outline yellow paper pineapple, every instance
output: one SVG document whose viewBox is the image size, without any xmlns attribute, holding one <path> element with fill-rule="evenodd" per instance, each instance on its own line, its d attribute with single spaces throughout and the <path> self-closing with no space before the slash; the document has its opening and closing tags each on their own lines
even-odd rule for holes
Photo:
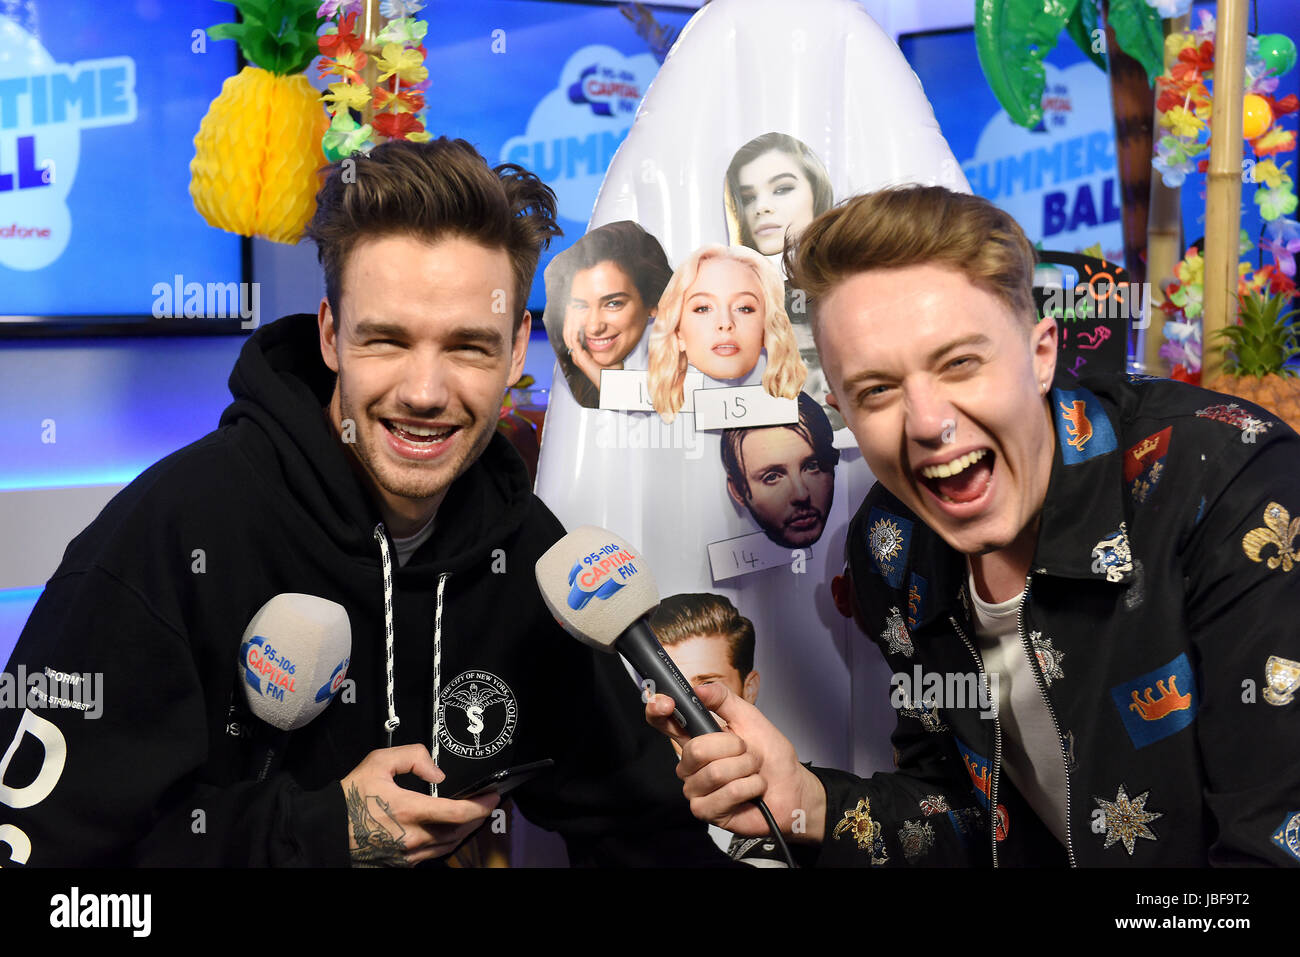
<svg viewBox="0 0 1300 957">
<path fill-rule="evenodd" d="M 236 39 L 250 64 L 224 82 L 221 94 L 213 101 L 194 140 L 196 151 L 191 167 L 190 192 L 197 210 L 210 225 L 246 236 L 261 236 L 281 243 L 296 243 L 314 210 L 318 183 L 317 170 L 324 164 L 319 145 L 328 123 L 319 95 L 302 73 L 317 53 L 318 0 L 224 0 L 237 6 L 243 22 L 214 26 L 207 32 L 215 39 Z"/>
</svg>

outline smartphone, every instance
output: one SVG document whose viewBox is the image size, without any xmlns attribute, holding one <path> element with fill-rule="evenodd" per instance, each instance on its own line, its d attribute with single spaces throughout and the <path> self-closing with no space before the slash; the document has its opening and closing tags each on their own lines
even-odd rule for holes
<svg viewBox="0 0 1300 957">
<path fill-rule="evenodd" d="M 543 772 L 555 766 L 553 759 L 546 758 L 541 760 L 494 772 L 451 796 L 453 800 L 465 799 L 488 793 L 493 793 L 503 796 Z"/>
</svg>

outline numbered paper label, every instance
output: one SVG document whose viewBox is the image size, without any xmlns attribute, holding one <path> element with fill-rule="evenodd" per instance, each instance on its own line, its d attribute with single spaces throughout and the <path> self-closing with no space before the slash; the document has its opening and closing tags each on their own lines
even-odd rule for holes
<svg viewBox="0 0 1300 957">
<path fill-rule="evenodd" d="M 646 371 L 633 370 L 607 370 L 601 372 L 599 408 L 618 411 L 655 411 L 651 403 Z M 684 382 L 685 402 L 682 412 L 694 412 L 693 394 L 703 386 L 703 373 L 687 372 Z"/>
<path fill-rule="evenodd" d="M 814 555 L 813 549 L 809 546 L 793 550 L 770 540 L 763 531 L 710 544 L 708 550 L 713 581 L 717 582 L 777 566 L 789 566 L 796 560 L 795 551 L 799 551 L 801 559 L 810 560 Z"/>
<path fill-rule="evenodd" d="M 694 393 L 697 430 L 709 430 L 781 425 L 798 422 L 798 400 L 770 396 L 761 385 L 720 389 L 700 389 Z"/>
</svg>

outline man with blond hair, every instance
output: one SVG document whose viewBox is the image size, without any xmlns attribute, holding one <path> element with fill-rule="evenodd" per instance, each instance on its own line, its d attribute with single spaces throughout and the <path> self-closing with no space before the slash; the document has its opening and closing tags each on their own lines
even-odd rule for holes
<svg viewBox="0 0 1300 957">
<path fill-rule="evenodd" d="M 848 549 L 853 589 L 868 632 L 894 671 L 896 771 L 862 779 L 846 772 L 801 766 L 790 743 L 755 710 L 715 686 L 699 689 L 701 699 L 728 722 L 728 732 L 687 741 L 670 721 L 666 697 L 650 699 L 646 718 L 685 745 L 679 772 L 696 816 L 740 833 L 761 834 L 764 820 L 748 801 L 762 795 L 779 822 L 807 817 L 808 829 L 790 838 L 819 846 L 819 863 L 866 865 L 945 864 L 1179 866 L 1300 863 L 1300 642 L 1299 515 L 1300 438 L 1271 413 L 1189 385 L 1139 376 L 1055 377 L 1057 321 L 1038 318 L 1030 298 L 1034 251 L 1015 221 L 987 201 L 935 187 L 902 187 L 858 197 L 815 219 L 786 259 L 793 285 L 809 296 L 818 348 L 838 407 L 877 480 L 851 524 Z"/>
</svg>

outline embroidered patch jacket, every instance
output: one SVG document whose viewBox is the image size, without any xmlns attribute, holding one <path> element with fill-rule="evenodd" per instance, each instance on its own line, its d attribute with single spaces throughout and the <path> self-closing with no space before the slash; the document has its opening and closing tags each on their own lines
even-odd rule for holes
<svg viewBox="0 0 1300 957">
<path fill-rule="evenodd" d="M 1065 864 L 1087 866 L 1300 865 L 1300 566 L 1300 437 L 1272 415 L 1250 404 L 1181 383 L 1110 375 L 1051 391 L 1057 441 L 1036 551 L 1018 615 L 1020 637 L 1060 742 L 1066 773 L 1067 841 L 1064 849 L 1017 792 L 1002 767 L 1006 734 L 978 689 L 983 673 L 966 585 L 967 561 L 877 483 L 850 527 L 849 562 L 862 618 L 895 674 L 897 771 L 864 778 L 814 767 L 829 797 L 822 865 Z"/>
</svg>

